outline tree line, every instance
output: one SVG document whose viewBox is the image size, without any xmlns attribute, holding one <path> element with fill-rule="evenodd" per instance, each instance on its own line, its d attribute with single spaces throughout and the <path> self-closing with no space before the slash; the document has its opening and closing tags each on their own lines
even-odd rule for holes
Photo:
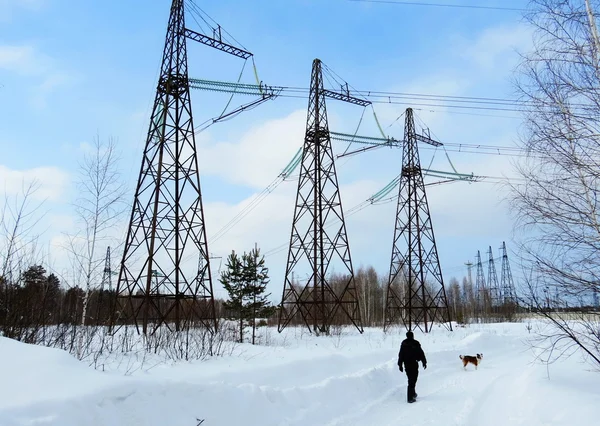
<svg viewBox="0 0 600 426">
<path fill-rule="evenodd" d="M 48 273 L 42 265 L 32 265 L 12 281 L 0 276 L 0 331 L 4 336 L 30 343 L 36 343 L 44 326 L 80 324 L 84 308 L 86 309 L 83 325 L 94 326 L 107 326 L 110 322 L 116 296 L 114 290 L 91 288 L 87 294 L 83 288 L 77 287 L 65 288 L 55 274 Z M 251 327 L 253 342 L 257 326 L 277 323 L 279 309 L 269 301 L 270 293 L 266 292 L 269 281 L 269 271 L 258 247 L 240 255 L 234 251 L 228 256 L 226 266 L 218 279 L 228 293 L 228 299 L 215 299 L 216 318 L 232 320 L 238 322 L 238 338 L 242 341 L 247 327 Z M 488 302 L 481 304 L 481 300 L 488 301 L 492 299 L 483 297 L 478 300 L 472 285 L 464 278 L 461 285 L 456 278 L 451 278 L 445 289 L 452 319 L 460 323 L 512 320 L 517 312 L 517 306 L 491 306 Z M 363 326 L 378 327 L 383 325 L 387 280 L 387 275 L 380 274 L 372 267 L 361 267 L 355 272 L 354 283 L 358 297 Z M 334 276 L 330 281 L 333 291 L 341 294 L 346 279 L 341 276 Z M 346 324 L 345 316 L 340 315 L 338 324 Z M 299 316 L 292 324 L 302 324 Z"/>
</svg>

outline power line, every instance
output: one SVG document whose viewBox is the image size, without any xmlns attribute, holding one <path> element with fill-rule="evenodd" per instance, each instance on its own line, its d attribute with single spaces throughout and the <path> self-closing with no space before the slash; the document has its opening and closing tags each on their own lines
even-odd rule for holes
<svg viewBox="0 0 600 426">
<path fill-rule="evenodd" d="M 375 90 L 357 89 L 350 85 L 348 85 L 357 96 L 374 97 L 394 98 L 398 97 L 403 98 L 427 98 L 421 100 L 434 101 L 442 101 L 469 102 L 483 103 L 516 106 L 523 106 L 528 104 L 526 102 L 515 99 L 492 97 L 462 96 L 454 95 L 445 95 L 421 93 L 387 91 Z M 194 78 L 190 80 L 194 88 L 209 90 L 219 87 L 240 90 L 243 94 L 245 90 L 251 90 L 253 94 L 260 90 L 255 84 L 239 83 L 224 81 L 217 81 Z M 308 95 L 309 90 L 307 87 L 291 86 L 267 86 L 283 90 L 290 94 L 297 94 Z M 345 82 L 341 83 L 337 77 L 335 81 L 337 85 L 330 85 L 333 87 L 345 86 Z"/>
<path fill-rule="evenodd" d="M 418 6 L 444 7 L 449 8 L 463 8 L 470 9 L 491 10 L 514 11 L 524 12 L 528 9 L 495 6 L 475 5 L 451 4 L 439 3 L 419 2 L 396 0 L 347 0 L 353 2 L 376 3 L 397 5 Z"/>
<path fill-rule="evenodd" d="M 398 101 L 391 97 L 384 97 L 384 99 L 377 99 L 371 100 L 372 103 L 381 104 L 406 105 L 413 106 L 420 106 L 444 108 L 454 108 L 472 110 L 501 111 L 508 112 L 522 112 L 527 111 L 524 109 L 508 108 L 467 105 L 442 104 L 438 103 L 426 103 L 416 102 Z M 282 94 L 277 95 L 280 97 L 291 98 L 306 99 L 308 96 L 296 95 Z M 370 98 L 370 95 L 365 97 Z"/>
<path fill-rule="evenodd" d="M 439 95 L 376 91 L 370 90 L 352 90 L 359 97 L 369 99 L 372 103 L 449 108 L 454 108 L 466 110 L 477 110 L 519 112 L 527 111 L 530 104 L 516 100 L 494 98 Z M 190 87 L 194 89 L 259 96 L 265 88 L 274 92 L 276 97 L 306 99 L 308 95 L 308 88 L 285 86 L 264 86 L 231 82 L 206 80 L 191 78 Z"/>
</svg>

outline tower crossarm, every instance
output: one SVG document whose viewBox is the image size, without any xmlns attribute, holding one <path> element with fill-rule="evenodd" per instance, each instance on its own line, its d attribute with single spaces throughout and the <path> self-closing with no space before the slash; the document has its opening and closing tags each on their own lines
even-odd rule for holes
<svg viewBox="0 0 600 426">
<path fill-rule="evenodd" d="M 435 140 L 427 136 L 421 134 L 415 133 L 414 134 L 415 139 L 421 142 L 429 144 L 437 147 L 443 145 L 442 143 Z"/>
<path fill-rule="evenodd" d="M 342 93 L 326 89 L 324 89 L 320 92 L 327 97 L 338 100 L 358 105 L 365 107 L 372 104 L 372 102 L 367 100 L 351 96 L 349 93 Z"/>
<path fill-rule="evenodd" d="M 222 51 L 241 58 L 246 59 L 254 55 L 247 51 L 228 44 L 216 39 L 186 28 L 184 32 L 185 37 Z"/>
</svg>

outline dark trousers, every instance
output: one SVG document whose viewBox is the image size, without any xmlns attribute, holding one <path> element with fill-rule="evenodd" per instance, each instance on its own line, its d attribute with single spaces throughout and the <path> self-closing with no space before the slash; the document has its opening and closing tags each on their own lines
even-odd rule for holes
<svg viewBox="0 0 600 426">
<path fill-rule="evenodd" d="M 418 375 L 418 365 L 413 366 L 406 366 L 405 371 L 408 379 L 407 398 L 407 402 L 416 399 L 416 393 L 415 389 L 417 381 Z"/>
</svg>

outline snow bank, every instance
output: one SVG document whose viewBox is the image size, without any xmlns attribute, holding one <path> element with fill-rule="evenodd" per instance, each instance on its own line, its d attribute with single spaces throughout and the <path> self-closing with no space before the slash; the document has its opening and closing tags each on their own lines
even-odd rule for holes
<svg viewBox="0 0 600 426">
<path fill-rule="evenodd" d="M 593 424 L 600 399 L 597 373 L 588 372 L 575 356 L 551 367 L 549 379 L 545 366 L 532 363 L 533 357 L 525 342 L 528 336 L 524 324 L 496 324 L 457 329 L 451 333 L 439 328 L 427 335 L 416 333 L 428 357 L 428 370 L 421 370 L 417 387 L 419 397 L 416 404 L 406 404 L 406 377 L 399 373 L 395 361 L 402 335 L 395 333 L 385 335 L 379 330 L 367 330 L 362 336 L 349 329 L 341 336 L 315 337 L 293 327 L 272 338 L 278 346 L 260 347 L 241 345 L 233 356 L 213 359 L 205 362 L 181 362 L 174 365 L 160 365 L 147 371 L 139 370 L 130 377 L 94 371 L 61 351 L 0 339 L 0 425 L 146 425 L 193 426 L 204 420 L 203 425 L 422 425 L 540 425 Z M 476 372 L 471 365 L 465 372 L 457 355 L 484 353 L 484 361 Z"/>
<path fill-rule="evenodd" d="M 122 378 L 121 376 L 103 374 L 78 361 L 69 354 L 62 350 L 26 344 L 9 339 L 0 337 L 0 425 L 4 425 L 1 413 L 8 409 L 23 406 L 27 407 L 46 401 L 58 403 L 89 394 L 94 394 L 104 389 L 113 388 Z"/>
</svg>

